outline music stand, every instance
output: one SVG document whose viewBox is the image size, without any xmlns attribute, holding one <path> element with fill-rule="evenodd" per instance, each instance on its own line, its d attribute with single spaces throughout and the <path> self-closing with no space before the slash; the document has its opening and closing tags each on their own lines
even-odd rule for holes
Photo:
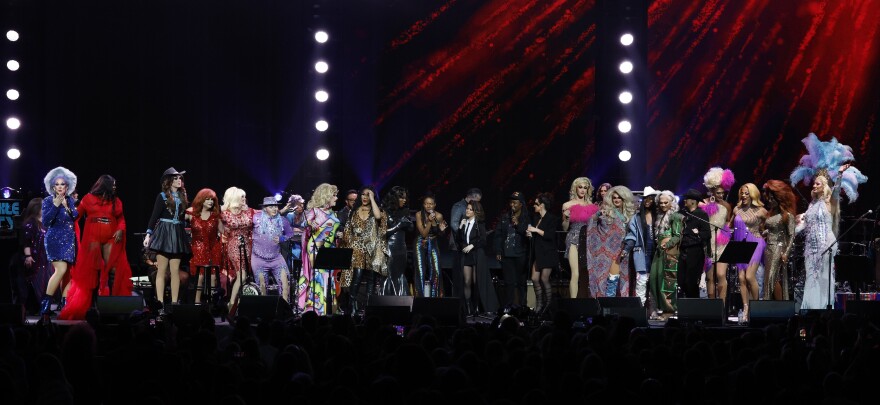
<svg viewBox="0 0 880 405">
<path fill-rule="evenodd" d="M 333 288 L 333 270 L 351 269 L 353 249 L 349 248 L 333 248 L 323 247 L 318 250 L 312 268 L 311 291 L 314 295 L 314 287 L 315 277 L 317 269 L 328 270 L 327 296 L 325 296 L 327 310 L 326 314 L 332 314 L 332 298 L 335 288 Z M 312 299 L 314 303 L 314 296 L 313 294 Z"/>
<path fill-rule="evenodd" d="M 758 245 L 758 242 L 738 241 L 730 241 L 726 246 L 718 262 L 732 264 L 749 263 Z M 728 308 L 730 308 L 731 299 L 728 296 Z M 742 303 L 743 307 L 746 303 Z"/>
</svg>

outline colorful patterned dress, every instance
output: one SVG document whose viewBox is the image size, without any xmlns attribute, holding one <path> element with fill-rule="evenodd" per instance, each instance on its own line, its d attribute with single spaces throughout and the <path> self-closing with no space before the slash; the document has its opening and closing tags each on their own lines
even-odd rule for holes
<svg viewBox="0 0 880 405">
<path fill-rule="evenodd" d="M 332 269 L 315 269 L 311 267 L 320 248 L 326 247 L 331 248 L 336 247 L 336 234 L 339 227 L 339 220 L 332 210 L 324 210 L 320 208 L 313 208 L 306 211 L 306 220 L 309 225 L 303 232 L 303 244 L 306 254 L 302 258 L 302 268 L 296 291 L 299 307 L 305 311 L 312 310 L 321 315 L 326 315 L 326 301 L 328 297 L 329 277 Z"/>
<path fill-rule="evenodd" d="M 585 234 L 584 245 L 578 247 L 578 249 L 586 248 L 586 268 L 589 275 L 589 285 L 592 298 L 606 296 L 606 285 L 612 265 L 620 254 L 623 240 L 626 235 L 627 223 L 624 216 L 615 210 L 615 215 L 609 217 L 600 212 L 590 218 L 586 226 Z M 629 269 L 629 256 L 625 256 L 619 264 L 620 268 L 618 290 L 618 296 L 630 296 Z"/>
</svg>

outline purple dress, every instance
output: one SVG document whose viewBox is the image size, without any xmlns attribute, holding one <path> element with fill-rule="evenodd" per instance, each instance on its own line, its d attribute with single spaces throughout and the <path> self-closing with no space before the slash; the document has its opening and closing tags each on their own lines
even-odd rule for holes
<svg viewBox="0 0 880 405">
<path fill-rule="evenodd" d="M 735 216 L 733 222 L 735 228 L 733 234 L 733 241 L 740 241 L 757 242 L 758 244 L 748 264 L 740 263 L 739 271 L 744 271 L 748 265 L 757 264 L 761 264 L 764 250 L 766 246 L 766 243 L 760 232 L 761 223 L 766 214 L 766 209 L 759 207 L 757 208 L 751 208 L 744 210 L 739 208 L 735 208 Z"/>
</svg>

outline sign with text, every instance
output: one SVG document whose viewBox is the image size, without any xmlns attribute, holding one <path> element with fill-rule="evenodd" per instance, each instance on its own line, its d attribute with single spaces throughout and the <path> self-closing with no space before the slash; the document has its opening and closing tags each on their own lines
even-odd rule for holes
<svg viewBox="0 0 880 405">
<path fill-rule="evenodd" d="M 4 238 L 15 237 L 16 227 L 20 223 L 20 219 L 23 209 L 21 200 L 2 199 L 4 200 L 0 200 L 0 237 Z"/>
</svg>

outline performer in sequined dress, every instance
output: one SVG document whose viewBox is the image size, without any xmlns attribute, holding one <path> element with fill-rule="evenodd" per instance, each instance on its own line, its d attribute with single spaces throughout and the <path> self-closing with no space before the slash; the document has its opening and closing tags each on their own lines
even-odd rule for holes
<svg viewBox="0 0 880 405">
<path fill-rule="evenodd" d="M 44 178 L 44 183 L 48 196 L 42 200 L 42 224 L 47 228 L 44 241 L 47 258 L 54 268 L 54 273 L 50 278 L 46 288 L 46 294 L 41 301 L 40 308 L 41 315 L 53 314 L 50 309 L 51 299 L 58 289 L 69 267 L 75 263 L 77 247 L 74 223 L 78 213 L 74 205 L 75 201 L 69 194 L 75 189 L 77 181 L 76 175 L 68 169 L 59 166 L 51 170 Z"/>
</svg>

